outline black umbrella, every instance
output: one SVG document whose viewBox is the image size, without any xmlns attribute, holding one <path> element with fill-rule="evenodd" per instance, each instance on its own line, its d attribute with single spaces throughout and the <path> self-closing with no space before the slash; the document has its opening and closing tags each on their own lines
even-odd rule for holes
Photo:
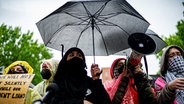
<svg viewBox="0 0 184 104">
<path fill-rule="evenodd" d="M 165 47 L 168 45 L 162 38 L 160 38 L 158 34 L 153 31 L 149 29 L 146 31 L 146 34 L 152 38 L 155 42 L 156 44 L 156 48 L 154 52 L 154 53 L 158 53 L 159 52 Z"/>
<path fill-rule="evenodd" d="M 149 24 L 126 0 L 84 0 L 80 1 L 72 1 L 68 2 L 38 22 L 36 23 L 45 45 L 52 48 L 57 50 L 61 50 L 64 45 L 64 52 L 70 48 L 75 46 L 82 49 L 87 56 L 104 56 L 112 54 L 129 47 L 127 40 L 130 34 L 137 32 L 141 32 L 143 33 L 148 29 Z"/>
</svg>

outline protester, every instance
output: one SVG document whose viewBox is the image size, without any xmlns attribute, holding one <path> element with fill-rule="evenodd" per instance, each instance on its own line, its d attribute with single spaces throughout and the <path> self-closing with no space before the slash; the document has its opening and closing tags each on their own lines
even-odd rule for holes
<svg viewBox="0 0 184 104">
<path fill-rule="evenodd" d="M 184 58 L 184 52 L 182 48 L 178 46 L 174 45 L 170 45 L 172 46 L 168 46 L 164 51 L 161 58 L 160 77 L 159 76 L 155 82 L 155 90 L 157 95 L 157 99 L 159 103 L 160 104 L 184 104 L 184 61 L 183 56 Z"/>
<path fill-rule="evenodd" d="M 127 59 L 123 58 L 119 58 L 115 60 L 114 61 L 111 66 L 110 70 L 110 74 L 112 79 L 114 78 L 117 79 L 118 77 L 122 72 L 125 65 L 125 60 Z"/>
<path fill-rule="evenodd" d="M 41 75 L 43 79 L 43 81 L 37 84 L 34 88 L 36 90 L 40 93 L 41 97 L 42 96 L 46 93 L 46 89 L 47 87 L 52 81 L 58 67 L 59 61 L 55 59 L 46 59 L 48 60 L 43 60 L 43 61 L 40 67 L 41 67 L 40 70 Z"/>
<path fill-rule="evenodd" d="M 115 60 L 114 61 L 111 66 L 110 71 L 110 72 L 112 79 L 111 81 L 108 81 L 104 83 L 104 86 L 109 95 L 112 102 L 112 104 L 156 104 L 156 100 L 154 94 L 154 93 L 148 81 L 147 76 L 143 71 L 141 68 L 142 64 L 141 63 L 136 66 L 135 69 L 131 70 L 127 68 L 127 60 L 124 58 L 119 58 Z M 121 62 L 121 64 L 117 64 Z M 115 73 L 119 72 L 118 73 L 118 74 Z M 123 61 L 123 65 L 122 63 Z"/>
<path fill-rule="evenodd" d="M 32 74 L 33 72 L 33 68 L 25 61 L 15 61 L 6 68 L 5 69 L 3 73 L 4 74 Z M 35 90 L 33 88 L 29 87 L 27 92 L 26 95 L 26 96 L 24 104 L 32 104 L 32 102 L 36 100 L 41 99 L 41 95 Z"/>
<path fill-rule="evenodd" d="M 58 68 L 54 77 L 53 83 L 47 87 L 47 92 L 54 92 L 50 95 L 48 94 L 49 97 L 47 97 L 46 102 L 47 100 L 46 104 L 110 104 L 110 99 L 107 93 L 102 84 L 101 79 L 99 79 L 99 76 L 96 76 L 94 75 L 100 72 L 100 70 L 96 64 L 92 64 L 91 69 L 92 78 L 91 79 L 88 75 L 87 77 L 87 71 L 85 70 L 86 66 L 85 57 L 83 52 L 79 48 L 73 47 L 68 50 L 63 57 L 60 62 Z"/>
</svg>

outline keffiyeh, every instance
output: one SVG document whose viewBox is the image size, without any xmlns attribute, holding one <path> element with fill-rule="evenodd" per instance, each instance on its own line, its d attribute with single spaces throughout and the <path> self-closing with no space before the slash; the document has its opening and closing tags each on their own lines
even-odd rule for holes
<svg viewBox="0 0 184 104">
<path fill-rule="evenodd" d="M 169 82 L 177 78 L 181 78 L 182 76 L 184 79 L 184 60 L 182 56 L 176 56 L 172 58 L 169 62 L 169 66 L 168 70 L 166 74 L 166 82 Z M 184 104 L 184 91 L 182 90 L 177 90 L 176 99 L 177 103 L 180 104 Z"/>
</svg>

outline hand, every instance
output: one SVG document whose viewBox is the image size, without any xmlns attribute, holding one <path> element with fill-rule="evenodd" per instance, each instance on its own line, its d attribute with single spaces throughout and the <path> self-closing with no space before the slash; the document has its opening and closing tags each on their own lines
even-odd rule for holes
<svg viewBox="0 0 184 104">
<path fill-rule="evenodd" d="M 134 70 L 134 74 L 140 73 L 144 73 L 144 71 L 142 70 L 140 65 L 137 65 Z"/>
<path fill-rule="evenodd" d="M 125 68 L 123 70 L 123 76 L 129 77 L 133 75 L 132 74 L 130 70 L 125 66 Z"/>
<path fill-rule="evenodd" d="M 184 90 L 184 78 L 178 78 L 168 83 L 168 85 L 169 89 L 174 91 L 175 90 L 177 89 Z"/>
<path fill-rule="evenodd" d="M 91 67 L 91 75 L 93 80 L 99 79 L 100 76 L 98 76 L 95 74 L 100 73 L 100 67 L 99 69 L 98 64 L 92 64 Z"/>
<path fill-rule="evenodd" d="M 84 104 L 94 104 L 86 100 L 84 100 Z"/>
</svg>

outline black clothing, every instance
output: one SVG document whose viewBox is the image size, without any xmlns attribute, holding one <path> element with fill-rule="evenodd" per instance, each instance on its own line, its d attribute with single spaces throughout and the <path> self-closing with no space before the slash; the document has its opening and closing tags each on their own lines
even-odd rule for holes
<svg viewBox="0 0 184 104">
<path fill-rule="evenodd" d="M 110 100 L 108 95 L 103 86 L 100 79 L 98 80 L 94 80 L 88 77 L 88 82 L 86 87 L 86 91 L 84 93 L 85 95 L 84 96 L 80 98 L 81 93 L 80 92 L 78 98 L 73 96 L 74 95 L 70 95 L 70 93 L 61 89 L 59 89 L 59 92 L 58 89 L 49 89 L 50 91 L 53 90 L 58 90 L 56 91 L 54 91 L 53 96 L 52 94 L 52 98 L 48 98 L 50 99 L 48 103 L 45 104 L 83 104 L 84 101 L 82 100 L 87 100 L 93 103 L 94 104 L 110 104 Z"/>
<path fill-rule="evenodd" d="M 65 54 L 59 64 L 58 68 L 54 77 L 53 83 L 55 83 L 58 87 L 58 89 L 52 88 L 49 90 L 57 90 L 53 94 L 50 99 L 48 104 L 83 104 L 84 100 L 88 100 L 90 102 L 94 104 L 110 104 L 110 99 L 100 79 L 96 80 L 94 80 L 88 76 L 87 75 L 87 71 L 84 69 L 86 68 L 85 57 L 82 51 L 78 48 L 70 48 Z M 73 57 L 72 59 L 68 60 L 67 59 L 68 55 L 74 51 L 76 51 L 82 55 L 82 58 L 78 57 Z"/>
</svg>

